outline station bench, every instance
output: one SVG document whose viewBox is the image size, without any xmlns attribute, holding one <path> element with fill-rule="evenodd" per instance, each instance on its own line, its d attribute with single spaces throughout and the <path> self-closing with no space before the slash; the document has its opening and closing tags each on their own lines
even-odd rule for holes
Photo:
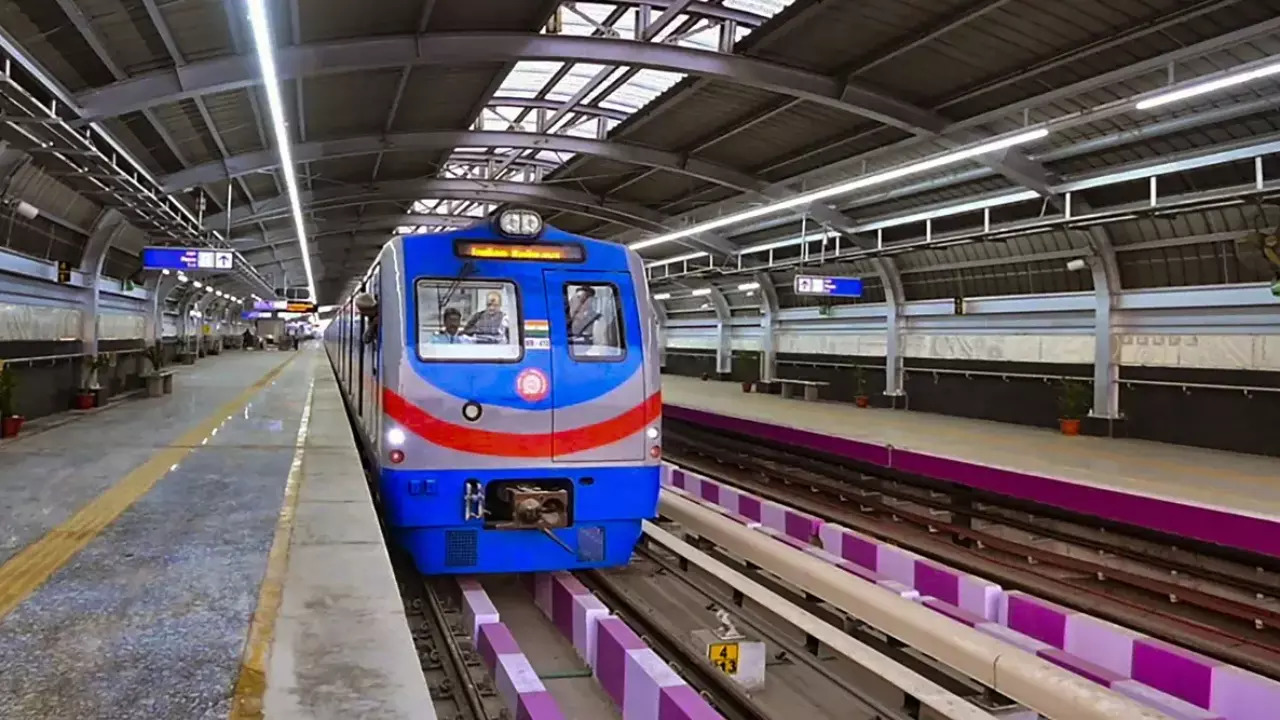
<svg viewBox="0 0 1280 720">
<path fill-rule="evenodd" d="M 818 381 L 791 379 L 777 379 L 772 381 L 781 384 L 781 397 L 786 398 L 791 398 L 795 396 L 796 388 L 803 388 L 803 396 L 805 400 L 812 401 L 818 400 L 819 389 L 830 385 L 830 383 L 825 381 Z"/>
</svg>

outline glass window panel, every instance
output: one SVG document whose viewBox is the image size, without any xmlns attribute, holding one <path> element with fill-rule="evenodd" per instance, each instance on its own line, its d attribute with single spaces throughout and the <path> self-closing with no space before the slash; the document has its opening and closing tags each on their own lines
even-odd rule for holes
<svg viewBox="0 0 1280 720">
<path fill-rule="evenodd" d="M 582 361 L 596 361 L 618 360 L 625 356 L 626 350 L 619 292 L 615 285 L 604 283 L 565 284 L 565 307 L 570 353 L 574 359 Z"/>
<path fill-rule="evenodd" d="M 418 328 L 418 355 L 422 360 L 433 361 L 463 360 L 470 361 L 510 362 L 522 358 L 521 326 L 517 293 L 514 283 L 500 280 L 482 280 L 422 279 L 417 282 Z"/>
</svg>

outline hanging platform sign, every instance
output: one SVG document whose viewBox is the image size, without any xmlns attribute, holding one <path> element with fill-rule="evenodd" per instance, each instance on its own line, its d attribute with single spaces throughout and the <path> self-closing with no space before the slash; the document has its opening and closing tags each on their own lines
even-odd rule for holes
<svg viewBox="0 0 1280 720">
<path fill-rule="evenodd" d="M 215 250 L 206 248 L 156 247 L 145 247 L 142 252 L 143 269 L 154 270 L 208 271 L 231 271 L 234 265 L 234 252 L 227 250 Z"/>
<path fill-rule="evenodd" d="M 796 275 L 793 282 L 794 292 L 798 295 L 812 295 L 836 297 L 861 297 L 863 292 L 863 283 L 861 278 L 814 276 Z"/>
</svg>

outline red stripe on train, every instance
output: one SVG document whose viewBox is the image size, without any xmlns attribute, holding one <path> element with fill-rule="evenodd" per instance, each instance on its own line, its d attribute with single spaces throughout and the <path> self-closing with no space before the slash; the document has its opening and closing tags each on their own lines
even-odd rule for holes
<svg viewBox="0 0 1280 720">
<path fill-rule="evenodd" d="M 383 388 L 383 411 L 407 430 L 427 441 L 453 450 L 475 454 L 508 457 L 551 457 L 553 444 L 557 455 L 577 453 L 609 445 L 641 431 L 660 416 L 662 404 L 660 392 L 655 392 L 641 404 L 613 418 L 588 426 L 552 433 L 528 434 L 500 432 L 466 427 L 451 423 L 431 415 L 391 390 Z"/>
</svg>

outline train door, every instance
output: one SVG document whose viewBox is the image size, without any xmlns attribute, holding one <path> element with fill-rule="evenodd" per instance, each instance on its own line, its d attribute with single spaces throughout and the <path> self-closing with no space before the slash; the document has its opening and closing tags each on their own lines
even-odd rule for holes
<svg viewBox="0 0 1280 720">
<path fill-rule="evenodd" d="M 619 430 L 633 424 L 630 419 L 643 412 L 647 393 L 642 365 L 643 350 L 633 284 L 629 273 L 622 272 L 562 271 L 545 270 L 544 274 L 551 334 L 553 457 L 556 461 L 593 462 L 633 461 L 645 459 L 646 445 L 641 429 Z M 623 431 L 628 437 L 616 437 Z"/>
<path fill-rule="evenodd" d="M 370 355 L 369 366 L 371 378 L 371 386 L 369 402 L 371 410 L 367 418 L 367 426 L 373 438 L 375 437 L 374 448 L 380 455 L 382 450 L 381 428 L 382 424 L 382 360 L 383 324 L 384 313 L 380 312 L 374 330 L 372 341 L 368 346 Z M 369 290 L 378 302 L 381 311 L 381 300 L 386 294 L 382 292 L 382 276 L 380 262 L 372 269 Z"/>
</svg>

